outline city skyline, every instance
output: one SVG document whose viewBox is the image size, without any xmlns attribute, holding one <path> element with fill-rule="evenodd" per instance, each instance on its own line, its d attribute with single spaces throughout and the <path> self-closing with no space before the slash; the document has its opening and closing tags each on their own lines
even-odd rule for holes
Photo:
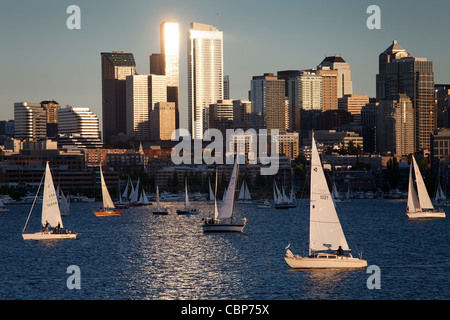
<svg viewBox="0 0 450 320">
<path fill-rule="evenodd" d="M 186 35 L 191 22 L 210 24 L 224 33 L 224 75 L 230 75 L 230 99 L 247 99 L 252 76 L 281 70 L 314 68 L 328 55 L 341 55 L 349 63 L 352 70 L 353 93 L 376 97 L 375 79 L 378 69 L 378 55 L 396 39 L 412 56 L 427 57 L 435 66 L 435 83 L 450 83 L 450 67 L 446 60 L 450 45 L 445 42 L 447 21 L 445 13 L 450 4 L 431 1 L 426 3 L 408 2 L 406 8 L 403 2 L 390 3 L 386 1 L 369 2 L 365 1 L 348 1 L 344 3 L 302 3 L 295 1 L 284 1 L 280 3 L 261 2 L 256 5 L 250 2 L 227 1 L 227 3 L 198 1 L 186 3 L 178 1 L 152 2 L 132 1 L 126 4 L 109 0 L 107 12 L 99 2 L 77 1 L 81 10 L 81 30 L 70 30 L 66 28 L 67 13 L 66 9 L 70 3 L 30 2 L 18 4 L 11 1 L 4 1 L 0 15 L 4 51 L 0 69 L 4 76 L 1 81 L 0 108 L 3 120 L 13 119 L 13 103 L 23 101 L 36 102 L 46 99 L 55 100 L 63 106 L 88 107 L 103 121 L 101 109 L 101 72 L 98 60 L 99 52 L 124 51 L 135 55 L 137 73 L 148 74 L 150 54 L 160 51 L 160 23 L 166 20 L 177 21 L 180 27 L 180 108 L 183 116 L 187 114 L 187 42 Z M 369 30 L 366 25 L 367 15 L 366 10 L 370 4 L 377 4 L 381 10 L 381 30 Z M 53 19 L 42 19 L 49 15 Z"/>
</svg>

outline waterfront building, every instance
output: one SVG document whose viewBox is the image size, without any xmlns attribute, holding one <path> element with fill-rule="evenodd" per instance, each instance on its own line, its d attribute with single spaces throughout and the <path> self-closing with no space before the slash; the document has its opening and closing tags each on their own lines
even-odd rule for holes
<svg viewBox="0 0 450 320">
<path fill-rule="evenodd" d="M 15 128 L 14 137 L 21 140 L 28 138 L 34 139 L 45 138 L 47 135 L 47 116 L 46 112 L 40 103 L 18 102 L 14 104 L 14 118 Z"/>
</svg>

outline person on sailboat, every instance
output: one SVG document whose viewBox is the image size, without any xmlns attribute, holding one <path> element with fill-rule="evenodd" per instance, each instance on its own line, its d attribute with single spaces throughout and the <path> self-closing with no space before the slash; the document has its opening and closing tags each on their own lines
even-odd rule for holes
<svg viewBox="0 0 450 320">
<path fill-rule="evenodd" d="M 339 246 L 339 247 L 335 253 L 333 254 L 336 254 L 338 256 L 344 256 L 344 252 L 341 246 Z"/>
<path fill-rule="evenodd" d="M 44 232 L 48 232 L 48 230 L 49 224 L 47 220 L 46 223 L 44 227 Z"/>
</svg>

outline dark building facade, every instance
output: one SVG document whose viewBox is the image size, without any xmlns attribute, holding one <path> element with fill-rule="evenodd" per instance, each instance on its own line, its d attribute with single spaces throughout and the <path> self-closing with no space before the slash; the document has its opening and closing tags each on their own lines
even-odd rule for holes
<svg viewBox="0 0 450 320">
<path fill-rule="evenodd" d="M 114 137 L 120 134 L 126 134 L 126 78 L 127 76 L 136 74 L 136 68 L 133 54 L 129 53 L 124 53 L 120 51 L 116 51 L 108 53 L 101 53 L 102 73 L 102 108 L 103 130 L 103 141 L 108 144 L 114 140 Z"/>
</svg>

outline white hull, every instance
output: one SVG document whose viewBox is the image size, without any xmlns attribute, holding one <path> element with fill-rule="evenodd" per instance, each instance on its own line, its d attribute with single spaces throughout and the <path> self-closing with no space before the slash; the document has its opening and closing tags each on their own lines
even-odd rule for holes
<svg viewBox="0 0 450 320">
<path fill-rule="evenodd" d="M 33 233 L 29 234 L 23 233 L 22 235 L 24 240 L 49 240 L 70 239 L 76 239 L 77 234 L 75 233 L 71 233 L 65 234 L 67 233 L 60 234 L 56 234 L 45 232 L 36 232 L 38 233 Z"/>
<path fill-rule="evenodd" d="M 367 261 L 362 259 L 343 256 L 334 256 L 322 257 L 303 257 L 295 256 L 291 257 L 285 256 L 285 259 L 289 266 L 295 269 L 350 269 L 367 268 Z"/>
<path fill-rule="evenodd" d="M 241 204 L 252 204 L 252 200 L 238 200 L 234 203 Z"/>
<path fill-rule="evenodd" d="M 218 223 L 214 224 L 204 224 L 203 226 L 203 230 L 205 233 L 212 232 L 243 232 L 244 226 L 245 228 L 245 223 L 243 224 L 233 224 Z"/>
<path fill-rule="evenodd" d="M 445 218 L 446 216 L 444 211 L 440 210 L 435 210 L 437 211 L 427 211 L 411 212 L 407 212 L 408 217 L 411 219 L 424 219 L 441 218 Z"/>
</svg>

